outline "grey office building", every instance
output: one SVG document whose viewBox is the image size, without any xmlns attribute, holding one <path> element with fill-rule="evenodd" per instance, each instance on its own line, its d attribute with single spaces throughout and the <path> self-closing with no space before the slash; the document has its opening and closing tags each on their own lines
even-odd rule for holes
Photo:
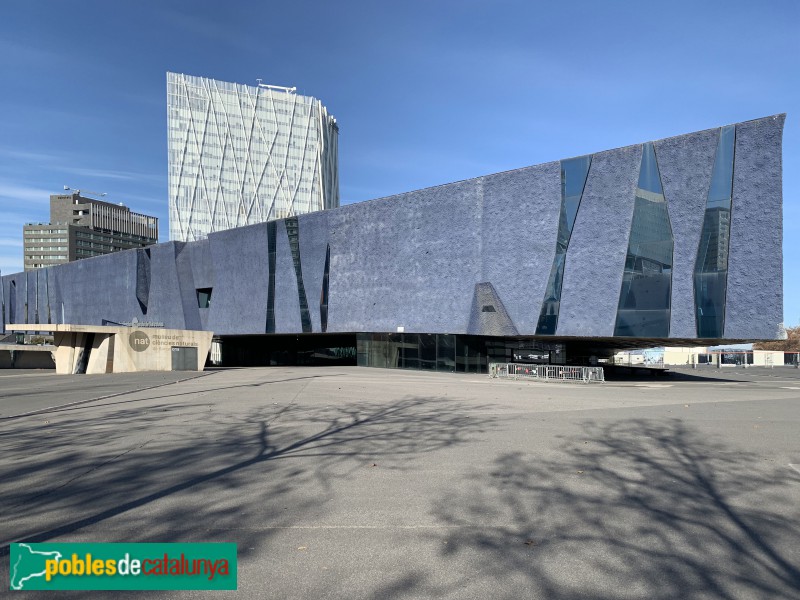
<svg viewBox="0 0 800 600">
<path fill-rule="evenodd" d="M 81 196 L 79 191 L 70 194 L 50 195 L 50 223 L 26 224 L 23 229 L 24 267 L 25 271 L 51 266 L 119 251 L 149 246 L 158 242 L 158 218 L 133 212 L 128 207 Z"/>
</svg>

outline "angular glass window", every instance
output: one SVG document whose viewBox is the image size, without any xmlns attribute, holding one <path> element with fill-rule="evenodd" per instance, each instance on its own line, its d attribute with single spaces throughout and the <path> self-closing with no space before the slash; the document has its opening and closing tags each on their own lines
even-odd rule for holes
<svg viewBox="0 0 800 600">
<path fill-rule="evenodd" d="M 323 333 L 327 331 L 328 313 L 328 299 L 329 281 L 330 259 L 330 245 L 328 244 L 326 248 L 326 254 L 324 266 L 323 279 L 320 300 L 320 315 L 321 329 Z"/>
<path fill-rule="evenodd" d="M 285 224 L 296 277 L 296 281 L 300 311 L 302 332 L 307 333 L 312 332 L 312 327 L 309 309 L 303 279 L 299 243 L 299 226 L 297 217 L 290 217 L 285 220 Z"/>
<path fill-rule="evenodd" d="M 202 288 L 196 289 L 197 299 L 199 308 L 209 308 L 211 299 L 212 292 L 212 288 Z"/>
<path fill-rule="evenodd" d="M 565 160 L 561 162 L 561 204 L 555 256 L 548 281 L 536 331 L 536 335 L 554 335 L 556 331 L 559 313 L 565 261 L 569 242 L 589 172 L 592 155 Z"/>
<path fill-rule="evenodd" d="M 267 222 L 268 262 L 269 273 L 268 274 L 268 285 L 267 308 L 265 333 L 275 333 L 275 282 L 277 231 L 277 223 L 275 220 Z"/>
<path fill-rule="evenodd" d="M 696 309 L 697 338 L 722 338 L 724 331 L 724 315 L 725 311 L 732 194 L 733 170 L 735 146 L 735 126 L 728 126 L 721 129 L 712 175 L 694 273 L 694 289 Z"/>
<path fill-rule="evenodd" d="M 9 302 L 8 323 L 11 324 L 16 323 L 16 305 L 17 307 L 16 280 L 11 280 L 9 287 Z"/>
<path fill-rule="evenodd" d="M 669 337 L 671 302 L 671 284 L 673 253 L 673 238 L 667 203 L 663 190 L 653 144 L 647 142 L 643 148 L 639 179 L 636 191 L 629 243 L 624 269 L 614 335 L 629 337 Z"/>
</svg>

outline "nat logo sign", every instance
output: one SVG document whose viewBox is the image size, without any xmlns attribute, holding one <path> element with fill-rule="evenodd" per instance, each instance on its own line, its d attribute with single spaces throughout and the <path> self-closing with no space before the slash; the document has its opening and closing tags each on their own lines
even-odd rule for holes
<svg viewBox="0 0 800 600">
<path fill-rule="evenodd" d="M 236 545 L 232 543 L 187 544 L 113 543 L 49 543 L 43 544 L 13 543 L 10 549 L 10 590 L 237 590 L 237 558 Z"/>
<path fill-rule="evenodd" d="M 129 342 L 131 347 L 134 351 L 141 352 L 146 350 L 150 345 L 150 341 L 149 336 L 145 333 L 141 331 L 135 331 L 130 334 L 129 338 Z"/>
</svg>

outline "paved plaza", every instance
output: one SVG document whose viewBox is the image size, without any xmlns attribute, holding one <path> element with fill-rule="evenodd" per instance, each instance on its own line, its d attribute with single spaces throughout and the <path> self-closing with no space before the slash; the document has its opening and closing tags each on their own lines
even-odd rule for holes
<svg viewBox="0 0 800 600">
<path fill-rule="evenodd" d="M 680 370 L 660 378 L 648 375 L 590 385 L 491 380 L 485 376 L 358 368 L 274 367 L 179 373 L 79 376 L 57 376 L 49 372 L 0 371 L 0 589 L 8 590 L 9 542 L 237 542 L 240 590 L 225 597 L 296 599 L 337 598 L 572 599 L 800 598 L 800 371 L 789 367 Z M 132 598 L 217 597 L 221 592 L 129 592 Z M 79 592 L 58 597 L 87 597 Z"/>
</svg>

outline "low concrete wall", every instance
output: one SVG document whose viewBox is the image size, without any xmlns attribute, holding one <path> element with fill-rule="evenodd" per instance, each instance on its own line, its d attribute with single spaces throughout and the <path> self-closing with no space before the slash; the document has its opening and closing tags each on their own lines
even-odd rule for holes
<svg viewBox="0 0 800 600">
<path fill-rule="evenodd" d="M 0 369 L 8 369 L 12 368 L 21 369 L 51 369 L 55 368 L 54 351 L 54 346 L 29 346 L 23 345 L 12 344 L 0 346 Z"/>
</svg>

